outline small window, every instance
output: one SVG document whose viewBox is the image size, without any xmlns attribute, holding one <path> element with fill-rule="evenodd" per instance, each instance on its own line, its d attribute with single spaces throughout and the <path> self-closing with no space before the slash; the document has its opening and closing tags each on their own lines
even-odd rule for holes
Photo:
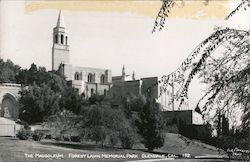
<svg viewBox="0 0 250 162">
<path fill-rule="evenodd" d="M 104 96 L 108 95 L 107 94 L 107 90 L 105 88 L 104 90 Z"/>
<path fill-rule="evenodd" d="M 105 76 L 103 75 L 102 74 L 100 79 L 102 84 L 106 83 L 105 82 Z"/>
<path fill-rule="evenodd" d="M 61 35 L 61 44 L 64 44 L 64 35 Z"/>
<path fill-rule="evenodd" d="M 58 35 L 56 33 L 55 38 L 55 43 L 58 43 Z"/>
<path fill-rule="evenodd" d="M 66 45 L 68 45 L 68 37 L 66 35 L 65 39 L 66 37 Z"/>
</svg>

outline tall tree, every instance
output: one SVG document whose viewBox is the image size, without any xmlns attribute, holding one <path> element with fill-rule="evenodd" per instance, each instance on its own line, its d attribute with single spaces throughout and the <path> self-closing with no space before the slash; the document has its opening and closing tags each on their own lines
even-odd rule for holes
<svg viewBox="0 0 250 162">
<path fill-rule="evenodd" d="M 160 106 L 158 103 L 154 102 L 147 101 L 147 102 L 143 108 L 138 114 L 138 120 L 136 121 L 137 129 L 138 127 L 138 132 L 141 136 L 142 137 L 142 141 L 141 141 L 145 146 L 150 151 L 154 150 L 155 148 L 159 148 L 163 146 L 164 144 L 164 139 L 165 137 L 163 131 L 164 122 L 161 115 Z"/>
</svg>

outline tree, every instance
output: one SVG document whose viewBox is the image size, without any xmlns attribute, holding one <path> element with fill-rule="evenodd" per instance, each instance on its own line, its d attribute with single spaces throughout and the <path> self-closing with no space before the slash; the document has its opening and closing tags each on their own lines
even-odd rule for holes
<svg viewBox="0 0 250 162">
<path fill-rule="evenodd" d="M 170 81 L 171 82 L 177 82 L 180 86 L 179 90 L 177 90 L 174 100 L 180 100 L 180 106 L 188 96 L 187 94 L 190 83 L 197 74 L 201 78 L 203 83 L 207 84 L 208 88 L 204 95 L 196 105 L 202 109 L 202 113 L 205 119 L 209 120 L 211 119 L 210 112 L 221 112 L 215 114 L 221 120 L 220 115 L 223 114 L 229 116 L 233 121 L 236 116 L 241 116 L 242 128 L 250 132 L 250 97 L 249 93 L 250 89 L 250 51 L 249 34 L 250 30 L 246 30 L 227 28 L 216 28 L 214 33 L 213 33 L 196 47 L 187 58 L 183 62 L 177 70 L 168 75 L 163 75 L 161 82 L 161 94 L 165 92 Z M 171 8 L 176 5 L 177 1 L 169 0 L 162 0 L 162 6 L 156 18 L 153 32 L 156 32 L 157 29 L 162 30 L 165 26 L 165 21 L 171 11 Z M 240 0 L 238 6 L 224 19 L 228 20 L 237 12 L 241 10 L 246 11 L 250 4 L 250 0 Z M 224 118 L 224 127 L 227 127 L 228 123 Z M 206 5 L 208 5 L 209 0 L 206 0 Z M 220 127 L 219 134 L 221 130 L 221 125 L 218 126 Z M 184 0 L 182 2 L 184 5 Z"/>
<path fill-rule="evenodd" d="M 16 82 L 16 76 L 20 71 L 21 67 L 17 65 L 15 65 L 12 61 L 8 59 L 6 62 L 1 59 L 0 60 L 0 82 Z"/>
<path fill-rule="evenodd" d="M 126 116 L 123 110 L 118 108 L 112 108 L 110 104 L 107 102 L 102 102 L 97 104 L 86 105 L 81 114 L 83 118 L 82 132 L 85 132 L 85 137 L 94 141 L 97 143 L 101 142 L 102 146 L 104 146 L 105 141 L 111 140 L 108 142 L 112 144 L 112 145 L 116 144 L 118 139 L 121 140 L 122 146 L 128 148 L 132 148 L 133 144 L 137 141 L 138 137 L 138 136 L 135 130 L 130 121 Z M 125 140 L 130 140 L 126 142 Z"/>
<path fill-rule="evenodd" d="M 27 88 L 23 88 L 19 93 L 21 97 L 20 97 L 19 101 L 20 107 L 20 116 L 19 114 L 20 119 L 25 121 L 30 124 L 31 124 L 44 121 L 45 118 L 53 114 L 59 110 L 59 104 L 60 96 L 53 91 L 52 91 L 50 87 L 45 84 L 42 84 L 40 88 L 37 84 L 33 84 Z"/>
<path fill-rule="evenodd" d="M 133 95 L 132 95 L 128 96 L 129 97 L 123 99 L 122 104 L 124 108 L 124 112 L 126 113 L 127 117 L 131 117 L 133 113 L 134 112 L 138 112 L 142 110 L 144 105 L 146 104 L 146 97 L 142 95 L 137 96 Z"/>
<path fill-rule="evenodd" d="M 249 50 L 249 31 L 229 28 L 216 28 L 214 33 L 213 33 L 196 47 L 188 57 L 183 62 L 179 68 L 169 75 L 163 76 L 162 83 L 163 83 L 162 87 L 166 87 L 170 81 L 178 82 L 181 88 L 176 93 L 176 99 L 181 101 L 180 105 L 182 104 L 185 98 L 188 98 L 187 94 L 190 83 L 197 74 L 203 80 L 201 81 L 209 86 L 205 94 L 200 100 L 197 105 L 202 108 L 203 115 L 208 119 L 209 113 L 219 107 L 221 112 L 229 115 L 234 114 L 242 114 L 242 119 L 243 123 L 249 123 L 249 93 L 250 85 L 249 80 L 250 68 L 249 63 L 250 59 Z M 161 30 L 165 24 L 165 20 L 168 16 L 169 13 L 176 2 L 172 0 L 164 0 L 161 8 L 157 16 L 153 32 L 157 29 Z M 236 9 L 231 12 L 225 19 L 227 20 L 231 17 L 240 9 L 246 10 L 250 5 L 250 0 L 242 0 L 239 4 Z M 216 52 L 218 48 L 221 52 Z M 203 106 L 200 105 L 205 102 Z M 241 112 L 237 111 L 241 109 Z"/>
<path fill-rule="evenodd" d="M 142 137 L 142 141 L 141 141 L 145 146 L 150 151 L 154 150 L 155 148 L 159 148 L 163 146 L 164 144 L 164 138 L 163 129 L 164 123 L 162 119 L 159 103 L 153 102 L 147 101 L 147 102 L 143 108 L 138 114 L 138 118 L 140 118 L 136 121 L 137 129 L 138 127 L 138 132 L 141 136 Z"/>
<path fill-rule="evenodd" d="M 70 111 L 64 110 L 62 111 L 56 112 L 56 113 L 52 115 L 47 118 L 43 125 L 46 127 L 50 128 L 51 132 L 53 136 L 59 138 L 59 139 L 63 139 L 63 136 L 70 136 L 68 140 L 72 139 L 70 138 L 72 134 L 76 132 L 74 131 L 78 130 L 79 126 L 80 126 L 81 120 L 80 121 L 81 116 L 75 114 Z M 80 134 L 79 132 L 76 133 Z"/>
<path fill-rule="evenodd" d="M 223 114 L 222 119 L 222 135 L 227 136 L 229 135 L 229 122 L 225 115 L 226 114 Z"/>
<path fill-rule="evenodd" d="M 74 88 L 70 86 L 66 86 L 60 94 L 61 96 L 60 103 L 60 107 L 63 111 L 63 109 L 68 110 L 76 114 L 78 114 L 82 111 L 83 107 L 83 106 L 87 105 L 87 100 L 86 100 L 84 95 L 79 95 L 79 92 Z"/>
<path fill-rule="evenodd" d="M 172 8 L 175 6 L 180 6 L 184 7 L 185 3 L 185 0 L 178 1 L 172 0 L 162 0 L 162 5 L 156 17 L 154 26 L 152 32 L 152 33 L 156 32 L 157 28 L 160 31 L 164 28 L 166 23 L 165 23 L 167 18 L 169 17 L 169 13 L 170 13 Z M 247 11 L 245 10 L 250 7 L 250 1 L 248 0 L 241 0 L 236 8 L 230 12 L 230 13 L 226 18 L 225 16 L 225 20 L 227 20 L 233 16 L 237 12 L 241 10 Z M 211 0 L 204 0 L 204 5 L 209 5 L 209 1 Z"/>
</svg>

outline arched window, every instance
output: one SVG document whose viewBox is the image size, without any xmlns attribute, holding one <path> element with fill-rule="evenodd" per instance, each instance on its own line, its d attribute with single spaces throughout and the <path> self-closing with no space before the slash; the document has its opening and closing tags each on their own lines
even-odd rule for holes
<svg viewBox="0 0 250 162">
<path fill-rule="evenodd" d="M 55 43 L 58 43 L 58 35 L 56 33 L 55 38 Z"/>
<path fill-rule="evenodd" d="M 80 80 L 80 76 L 78 72 L 76 72 L 74 76 L 75 80 Z"/>
<path fill-rule="evenodd" d="M 100 80 L 102 84 L 105 83 L 105 76 L 103 75 L 102 74 Z"/>
<path fill-rule="evenodd" d="M 94 83 L 94 75 L 90 73 L 88 75 L 88 82 L 92 83 L 93 81 Z"/>
<path fill-rule="evenodd" d="M 61 44 L 64 44 L 64 35 L 61 35 Z"/>
<path fill-rule="evenodd" d="M 66 41 L 66 45 L 68 45 L 68 37 L 67 36 L 65 37 Z"/>
</svg>

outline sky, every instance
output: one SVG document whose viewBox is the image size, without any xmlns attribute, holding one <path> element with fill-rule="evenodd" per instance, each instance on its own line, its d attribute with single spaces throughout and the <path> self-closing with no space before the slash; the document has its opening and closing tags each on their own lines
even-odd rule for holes
<svg viewBox="0 0 250 162">
<path fill-rule="evenodd" d="M 22 0 L 18 1 L 12 0 L 11 1 L 3 0 L 0 3 L 0 56 L 4 59 L 11 59 L 14 63 L 19 65 L 24 68 L 29 68 L 31 63 L 46 67 L 47 70 L 51 70 L 52 34 L 57 21 L 59 10 L 62 9 L 67 30 L 69 31 L 70 63 L 77 66 L 93 67 L 98 68 L 106 68 L 112 70 L 112 76 L 121 75 L 122 66 L 125 65 L 127 75 L 135 72 L 136 78 L 157 76 L 159 77 L 174 71 L 198 44 L 211 34 L 216 26 L 228 26 L 243 29 L 249 29 L 249 14 L 237 13 L 234 17 L 227 21 L 223 20 L 237 4 L 230 1 L 211 1 L 207 6 L 201 1 L 193 1 L 185 2 L 185 6 L 180 1 L 176 1 L 176 5 L 171 12 L 170 17 L 166 22 L 166 27 L 160 32 L 152 33 L 155 18 L 162 3 L 156 0 L 148 1 L 89 1 L 85 0 L 71 1 L 30 1 Z M 200 83 L 196 80 L 191 84 L 190 97 L 190 104 L 193 108 L 201 94 L 201 90 L 196 85 Z"/>
</svg>

